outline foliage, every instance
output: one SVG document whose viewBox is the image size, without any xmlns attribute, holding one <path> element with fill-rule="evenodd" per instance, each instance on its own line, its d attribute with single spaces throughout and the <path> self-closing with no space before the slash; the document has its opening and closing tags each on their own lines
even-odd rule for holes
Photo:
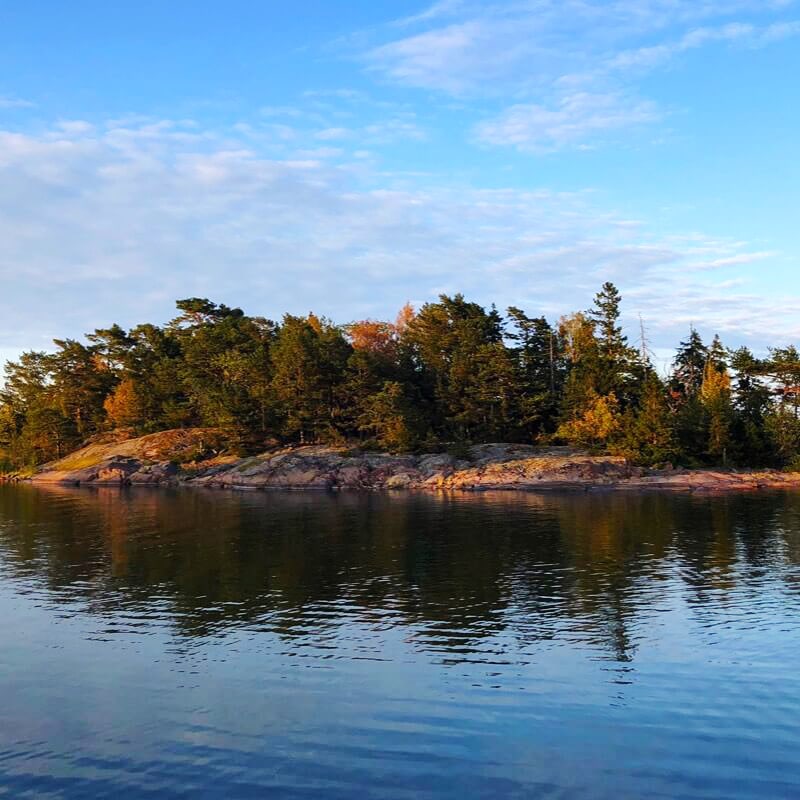
<svg viewBox="0 0 800 800">
<path fill-rule="evenodd" d="M 597 448 L 605 446 L 613 439 L 620 429 L 620 421 L 619 404 L 614 392 L 602 397 L 593 392 L 589 399 L 583 412 L 572 419 L 560 425 L 556 434 L 560 438 L 572 444 L 586 447 Z"/>
<path fill-rule="evenodd" d="M 412 398 L 407 395 L 407 391 L 402 383 L 395 381 L 386 381 L 380 391 L 370 396 L 364 404 L 361 420 L 361 430 L 371 433 L 379 447 L 392 452 L 405 452 L 416 449 L 422 440 L 425 430 L 423 421 Z"/>
<path fill-rule="evenodd" d="M 655 373 L 650 372 L 646 378 L 638 408 L 629 410 L 622 422 L 620 438 L 616 450 L 638 464 L 649 466 L 671 462 L 678 454 L 677 441 L 675 431 L 675 421 L 668 406 L 664 385 Z"/>
<path fill-rule="evenodd" d="M 137 428 L 143 423 L 142 406 L 135 382 L 131 378 L 126 378 L 119 383 L 105 399 L 103 404 L 109 423 L 115 427 L 130 427 Z"/>
<path fill-rule="evenodd" d="M 708 437 L 707 442 L 707 451 L 712 460 L 726 463 L 731 440 L 730 431 L 733 415 L 731 396 L 731 383 L 724 362 L 715 357 L 712 349 L 705 367 L 700 392 L 702 403 L 707 416 Z M 715 339 L 715 344 L 719 341 Z"/>
<path fill-rule="evenodd" d="M 631 348 L 620 323 L 622 298 L 614 284 L 604 283 L 590 308 L 553 322 L 512 305 L 504 315 L 458 295 L 442 295 L 417 311 L 406 303 L 393 322 L 369 319 L 342 326 L 320 317 L 287 315 L 278 323 L 199 297 L 177 301 L 177 316 L 165 325 L 141 324 L 127 331 L 117 325 L 93 331 L 84 341 L 57 339 L 51 352 L 27 352 L 6 367 L 0 394 L 0 463 L 4 470 L 26 468 L 66 455 L 95 434 L 117 428 L 143 433 L 197 426 L 218 429 L 230 450 L 256 453 L 269 444 L 324 442 L 376 447 L 397 452 L 455 447 L 466 453 L 472 443 L 556 441 L 621 453 L 637 463 L 740 464 L 786 467 L 800 463 L 800 355 L 794 346 L 776 347 L 760 358 L 744 347 L 731 353 L 716 336 L 707 347 L 694 327 L 678 348 L 670 374 L 663 380 L 654 372 L 646 351 Z"/>
</svg>

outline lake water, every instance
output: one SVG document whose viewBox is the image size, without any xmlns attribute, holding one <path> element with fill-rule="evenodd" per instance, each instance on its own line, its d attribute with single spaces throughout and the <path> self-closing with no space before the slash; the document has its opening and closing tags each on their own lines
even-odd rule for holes
<svg viewBox="0 0 800 800">
<path fill-rule="evenodd" d="M 230 493 L 195 490 L 39 489 L 29 486 L 0 486 L 0 796 L 14 798 L 508 798 L 800 798 L 800 493 L 704 498 L 650 494 L 481 494 L 452 497 L 416 494 Z"/>
</svg>

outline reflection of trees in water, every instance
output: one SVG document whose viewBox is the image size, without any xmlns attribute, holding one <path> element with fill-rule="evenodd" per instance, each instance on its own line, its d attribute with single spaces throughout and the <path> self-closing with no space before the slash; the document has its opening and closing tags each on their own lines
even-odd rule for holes
<svg viewBox="0 0 800 800">
<path fill-rule="evenodd" d="M 758 578 L 765 570 L 790 582 L 793 574 L 785 566 L 800 564 L 800 496 L 790 494 L 696 498 L 681 495 L 609 493 L 562 495 L 508 494 L 442 496 L 394 494 L 231 493 L 185 490 L 0 487 L 0 556 L 5 574 L 44 585 L 58 597 L 82 600 L 100 614 L 164 603 L 179 630 L 188 635 L 206 635 L 232 625 L 264 625 L 286 637 L 332 635 L 349 613 L 375 626 L 397 619 L 415 626 L 419 635 L 453 651 L 500 631 L 526 644 L 553 639 L 566 626 L 622 663 L 634 659 L 637 625 L 663 598 L 665 581 L 681 580 L 692 603 L 716 602 L 729 591 L 747 591 L 749 577 Z"/>
</svg>

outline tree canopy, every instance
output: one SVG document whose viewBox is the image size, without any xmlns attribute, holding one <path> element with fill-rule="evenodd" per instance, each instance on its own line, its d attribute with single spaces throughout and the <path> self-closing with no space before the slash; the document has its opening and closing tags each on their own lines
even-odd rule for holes
<svg viewBox="0 0 800 800">
<path fill-rule="evenodd" d="M 561 443 L 623 454 L 642 464 L 664 463 L 790 466 L 800 462 L 800 356 L 794 346 L 774 347 L 761 359 L 745 347 L 730 352 L 716 335 L 708 346 L 693 327 L 677 349 L 669 375 L 658 376 L 644 347 L 632 348 L 620 323 L 622 296 L 612 283 L 603 284 L 591 308 L 553 321 L 513 306 L 503 314 L 457 295 L 443 295 L 416 311 L 406 303 L 394 321 L 362 320 L 340 325 L 321 317 L 285 315 L 278 323 L 201 297 L 178 300 L 176 317 L 165 325 L 141 324 L 127 331 L 118 325 L 88 333 L 85 342 L 57 338 L 51 352 L 28 352 L 5 366 L 5 380 L 0 391 L 0 469 L 24 468 L 58 458 L 97 434 L 121 428 L 133 435 L 178 427 L 203 426 L 225 430 L 231 451 L 253 452 L 271 443 L 349 443 L 399 452 L 489 441 Z"/>
</svg>

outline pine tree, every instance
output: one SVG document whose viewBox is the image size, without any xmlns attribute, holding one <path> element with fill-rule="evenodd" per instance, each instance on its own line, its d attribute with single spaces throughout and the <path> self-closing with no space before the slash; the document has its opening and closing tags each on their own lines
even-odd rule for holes
<svg viewBox="0 0 800 800">
<path fill-rule="evenodd" d="M 679 393 L 685 398 L 696 396 L 699 392 L 702 384 L 705 367 L 709 357 L 709 352 L 695 328 L 691 327 L 688 339 L 680 343 L 673 365 L 673 371 L 672 384 L 675 391 Z"/>
<path fill-rule="evenodd" d="M 470 398 L 475 394 L 478 378 L 473 365 L 483 345 L 502 344 L 502 319 L 494 309 L 488 312 L 481 305 L 466 301 L 461 294 L 452 297 L 441 295 L 438 303 L 427 303 L 410 322 L 401 338 L 403 349 L 407 348 L 414 366 L 415 382 L 423 398 L 435 411 L 433 422 L 437 433 L 445 438 L 467 439 L 478 434 L 485 422 L 484 411 L 475 409 Z"/>
<path fill-rule="evenodd" d="M 352 350 L 340 329 L 328 322 L 311 315 L 306 318 L 285 315 L 272 350 L 273 375 L 271 384 L 282 418 L 281 433 L 300 442 L 337 439 L 341 437 L 342 405 L 338 390 L 345 380 L 347 362 Z"/>
<path fill-rule="evenodd" d="M 677 443 L 674 427 L 674 421 L 666 399 L 666 387 L 654 372 L 650 371 L 646 377 L 638 410 L 629 410 L 622 424 L 622 438 L 620 449 L 628 457 L 637 463 L 649 466 L 671 461 L 677 456 Z"/>
<path fill-rule="evenodd" d="M 730 360 L 730 355 L 727 349 L 724 347 L 718 334 L 715 335 L 711 345 L 708 350 L 707 360 L 719 371 L 724 371 L 728 368 Z"/>
<path fill-rule="evenodd" d="M 784 348 L 771 348 L 769 360 L 765 366 L 765 370 L 775 382 L 780 404 L 783 410 L 790 409 L 795 417 L 800 417 L 800 354 L 794 346 L 789 346 Z"/>
<path fill-rule="evenodd" d="M 628 341 L 619 324 L 621 295 L 613 283 L 606 282 L 595 297 L 593 309 L 588 312 L 588 316 L 594 322 L 598 347 L 599 367 L 597 391 L 601 394 L 614 392 L 617 397 L 626 401 L 632 388 L 632 366 L 637 359 L 636 354 L 628 345 Z"/>
<path fill-rule="evenodd" d="M 395 381 L 387 381 L 378 392 L 370 396 L 362 406 L 361 429 L 371 434 L 380 448 L 395 452 L 406 452 L 416 449 L 425 437 L 426 426 L 418 410 L 418 403 L 408 396 L 407 390 L 402 383 Z"/>
<path fill-rule="evenodd" d="M 222 428 L 232 449 L 253 449 L 276 437 L 288 442 L 337 441 L 368 436 L 379 446 L 399 450 L 438 443 L 554 438 L 592 448 L 620 451 L 647 465 L 675 458 L 692 465 L 723 462 L 800 467 L 800 354 L 794 346 L 770 349 L 769 358 L 756 358 L 746 347 L 730 353 L 717 336 L 707 348 L 694 328 L 678 350 L 667 390 L 654 372 L 643 341 L 641 354 L 631 349 L 620 325 L 620 293 L 607 282 L 596 296 L 592 310 L 562 318 L 556 331 L 546 320 L 511 306 L 506 319 L 460 295 L 443 296 L 416 312 L 407 304 L 394 323 L 366 320 L 342 327 L 314 315 L 284 318 L 281 326 L 201 297 L 179 300 L 177 317 L 164 327 L 144 323 L 127 332 L 117 325 L 90 333 L 87 343 L 61 338 L 50 353 L 26 353 L 7 366 L 0 394 L 0 462 L 6 467 L 40 463 L 64 454 L 109 425 L 132 427 L 144 432 L 194 425 Z"/>
<path fill-rule="evenodd" d="M 765 367 L 763 361 L 754 357 L 753 353 L 746 347 L 742 347 L 731 354 L 730 364 L 736 375 L 733 388 L 734 404 L 734 417 L 732 429 L 732 440 L 737 443 L 737 455 L 745 464 L 752 465 L 766 464 L 773 460 L 769 440 L 765 430 L 765 418 L 771 408 L 771 394 L 761 377 L 764 373 Z"/>
<path fill-rule="evenodd" d="M 544 317 L 530 318 L 521 310 L 512 306 L 507 309 L 513 328 L 506 336 L 515 343 L 512 353 L 518 375 L 520 394 L 518 406 L 519 427 L 526 431 L 527 438 L 534 438 L 552 432 L 557 410 L 558 397 L 563 386 L 565 366 L 562 351 L 562 345 L 557 333 Z"/>
</svg>

